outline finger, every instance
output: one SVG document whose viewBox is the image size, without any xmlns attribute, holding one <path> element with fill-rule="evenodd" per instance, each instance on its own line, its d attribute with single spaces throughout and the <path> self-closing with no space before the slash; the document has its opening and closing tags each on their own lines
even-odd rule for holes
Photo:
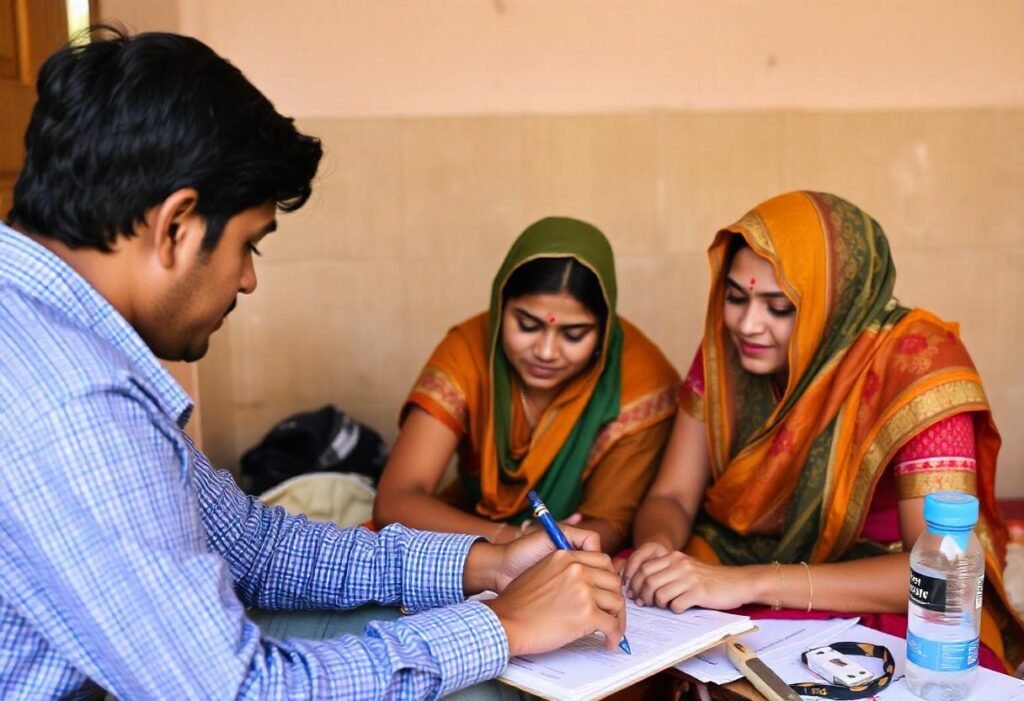
<svg viewBox="0 0 1024 701">
<path fill-rule="evenodd" d="M 672 601 L 683 595 L 690 595 L 696 587 L 690 582 L 677 579 L 671 579 L 665 582 L 654 584 L 651 596 L 651 602 L 659 608 L 668 608 Z"/>
<path fill-rule="evenodd" d="M 629 584 L 631 579 L 638 569 L 647 560 L 645 551 L 636 550 L 626 559 L 626 563 L 623 567 L 623 584 Z"/>
<path fill-rule="evenodd" d="M 636 549 L 629 557 L 624 568 L 623 573 L 624 583 L 628 584 L 628 582 L 634 575 L 639 567 L 645 562 L 657 556 L 658 547 L 654 543 L 645 543 Z"/>
<path fill-rule="evenodd" d="M 629 590 L 638 603 L 644 605 L 652 601 L 644 594 L 650 578 L 667 569 L 671 566 L 672 562 L 669 556 L 653 557 L 642 564 L 641 565 L 629 582 Z"/>
<path fill-rule="evenodd" d="M 561 524 L 565 525 L 574 526 L 581 522 L 583 516 L 578 512 L 571 515 L 560 522 Z"/>
<path fill-rule="evenodd" d="M 626 610 L 622 599 L 604 591 L 594 596 L 592 600 L 593 605 L 579 610 L 577 620 L 581 627 L 578 631 L 581 637 L 597 631 L 603 635 L 606 649 L 611 650 L 615 649 L 625 634 L 626 622 Z"/>
<path fill-rule="evenodd" d="M 580 563 L 586 567 L 605 572 L 613 577 L 618 585 L 618 576 L 613 568 L 611 558 L 608 554 L 601 552 L 572 551 L 570 556 L 565 559 Z"/>
<path fill-rule="evenodd" d="M 566 526 L 563 530 L 568 540 L 575 550 L 584 551 L 599 552 L 601 549 L 600 535 L 595 532 L 581 529 L 571 526 Z"/>
<path fill-rule="evenodd" d="M 594 603 L 599 611 L 594 614 L 610 616 L 616 621 L 616 627 L 617 635 L 609 637 L 605 630 L 606 642 L 611 639 L 613 646 L 605 645 L 610 649 L 620 641 L 625 632 L 626 620 L 626 610 L 624 600 L 621 595 L 605 591 L 596 591 L 593 599 Z"/>
<path fill-rule="evenodd" d="M 644 576 L 641 570 L 638 568 L 625 584 L 627 596 L 632 599 L 637 600 L 637 603 L 641 603 L 638 599 L 639 594 L 644 582 Z"/>
<path fill-rule="evenodd" d="M 630 579 L 642 560 L 641 552 L 637 550 L 630 554 L 624 561 L 620 569 L 620 574 L 624 585 L 628 585 Z"/>
<path fill-rule="evenodd" d="M 657 604 L 656 597 L 657 593 L 672 582 L 680 582 L 685 589 L 690 588 L 693 583 L 687 572 L 677 566 L 666 566 L 647 574 L 642 588 L 639 593 L 638 598 L 647 604 Z M 657 565 L 662 565 L 665 560 L 661 560 Z"/>
<path fill-rule="evenodd" d="M 599 589 L 614 593 L 617 597 L 621 598 L 621 583 L 617 574 L 613 571 L 609 569 L 599 568 L 589 568 L 587 572 L 588 577 L 591 584 L 595 589 Z"/>
<path fill-rule="evenodd" d="M 681 594 L 670 601 L 668 607 L 675 613 L 681 613 L 699 604 L 699 599 L 696 590 L 691 590 Z"/>
<path fill-rule="evenodd" d="M 621 577 L 627 562 L 626 558 L 616 557 L 612 559 L 612 566 L 615 571 Z"/>
<path fill-rule="evenodd" d="M 603 634 L 605 643 L 605 648 L 610 651 L 616 649 L 625 634 L 626 626 L 626 610 L 623 604 L 621 608 L 611 611 L 603 607 L 596 611 L 588 618 L 593 629 Z"/>
<path fill-rule="evenodd" d="M 517 548 L 529 548 L 531 552 L 535 552 L 538 559 L 558 550 L 550 538 L 545 532 L 538 530 L 526 530 L 517 540 L 513 542 Z"/>
</svg>

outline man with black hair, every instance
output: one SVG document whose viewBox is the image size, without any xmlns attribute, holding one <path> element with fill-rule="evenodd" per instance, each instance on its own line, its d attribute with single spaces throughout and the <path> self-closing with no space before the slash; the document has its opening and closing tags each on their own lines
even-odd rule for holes
<svg viewBox="0 0 1024 701">
<path fill-rule="evenodd" d="M 131 37 L 108 27 L 91 45 L 60 50 L 43 66 L 8 224 L 0 224 L 0 560 L 0 698 L 91 697 L 105 691 L 124 699 L 397 698 L 436 697 L 500 673 L 510 655 L 552 649 L 597 630 L 612 650 L 624 634 L 624 611 L 619 581 L 592 534 L 567 528 L 578 552 L 555 552 L 543 533 L 528 535 L 506 548 L 467 536 L 421 533 L 393 525 L 377 534 L 291 517 L 242 494 L 228 473 L 214 471 L 181 430 L 193 405 L 157 360 L 198 360 L 237 298 L 257 287 L 253 261 L 259 242 L 276 228 L 276 210 L 293 211 L 308 200 L 322 150 L 318 140 L 301 133 L 235 68 L 196 39 L 157 33 Z M 338 610 L 372 601 L 399 604 L 420 614 L 370 624 L 364 633 L 325 640 L 269 639 L 246 614 L 246 608 Z M 485 603 L 463 601 L 465 596 L 489 588 L 500 594 Z"/>
</svg>

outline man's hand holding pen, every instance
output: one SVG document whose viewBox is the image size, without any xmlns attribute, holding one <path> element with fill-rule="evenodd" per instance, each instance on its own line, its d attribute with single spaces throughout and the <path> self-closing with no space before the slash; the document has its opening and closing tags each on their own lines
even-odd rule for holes
<svg viewBox="0 0 1024 701">
<path fill-rule="evenodd" d="M 614 650 L 624 635 L 626 618 L 620 580 L 608 556 L 600 551 L 600 538 L 594 533 L 565 526 L 564 533 L 575 550 L 557 550 L 545 532 L 538 530 L 503 546 L 480 542 L 474 545 L 467 560 L 464 581 L 468 595 L 483 589 L 492 589 L 500 595 L 484 602 L 497 614 L 507 634 L 511 656 L 551 651 L 596 631 L 603 633 L 607 650 Z"/>
</svg>

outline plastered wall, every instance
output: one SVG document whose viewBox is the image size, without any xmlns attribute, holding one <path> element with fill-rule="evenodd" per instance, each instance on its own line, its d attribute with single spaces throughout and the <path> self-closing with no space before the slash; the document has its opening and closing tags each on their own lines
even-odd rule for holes
<svg viewBox="0 0 1024 701">
<path fill-rule="evenodd" d="M 330 401 L 394 438 L 397 409 L 423 362 L 446 328 L 485 306 L 491 278 L 514 235 L 537 217 L 559 213 L 588 219 L 608 233 L 618 255 L 621 312 L 641 325 L 683 369 L 699 340 L 707 283 L 704 251 L 714 231 L 763 198 L 794 188 L 823 189 L 845 196 L 875 215 L 891 238 L 898 271 L 897 292 L 902 301 L 957 320 L 985 381 L 1004 439 L 998 484 L 999 495 L 1024 497 L 1024 377 L 1017 358 L 1024 345 L 1024 231 L 1024 41 L 1024 2 L 895 2 L 663 2 L 484 0 L 335 2 L 201 1 L 107 3 L 100 7 L 138 29 L 169 29 L 198 35 L 228 57 L 304 129 L 322 137 L 327 153 L 314 200 L 301 212 L 284 217 L 258 264 L 259 290 L 241 303 L 199 366 L 203 443 L 214 461 L 229 467 L 277 418 Z"/>
</svg>

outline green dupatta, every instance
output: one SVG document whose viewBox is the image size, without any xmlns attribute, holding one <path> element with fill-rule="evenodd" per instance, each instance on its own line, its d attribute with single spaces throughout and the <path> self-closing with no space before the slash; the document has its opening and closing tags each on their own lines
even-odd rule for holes
<svg viewBox="0 0 1024 701">
<path fill-rule="evenodd" d="M 621 385 L 621 361 L 623 333 L 615 312 L 617 293 L 613 252 L 605 236 L 596 228 L 582 221 L 561 217 L 549 217 L 536 222 L 525 230 L 512 245 L 493 282 L 489 315 L 488 338 L 491 375 L 491 406 L 499 479 L 508 483 L 529 479 L 521 470 L 521 461 L 514 459 L 509 450 L 512 392 L 509 364 L 500 342 L 503 290 L 508 279 L 517 268 L 533 259 L 571 257 L 588 268 L 598 277 L 608 310 L 608 317 L 602 335 L 603 346 L 597 365 L 582 372 L 597 374 L 584 390 L 589 396 L 566 439 L 537 482 L 534 488 L 556 519 L 564 519 L 575 511 L 582 498 L 582 477 L 591 447 L 603 426 L 617 417 L 620 409 Z M 481 498 L 479 482 L 464 479 L 464 486 L 475 501 Z M 509 520 L 516 524 L 531 516 L 530 509 L 524 509 Z M 564 410 L 573 410 L 571 401 Z"/>
</svg>

